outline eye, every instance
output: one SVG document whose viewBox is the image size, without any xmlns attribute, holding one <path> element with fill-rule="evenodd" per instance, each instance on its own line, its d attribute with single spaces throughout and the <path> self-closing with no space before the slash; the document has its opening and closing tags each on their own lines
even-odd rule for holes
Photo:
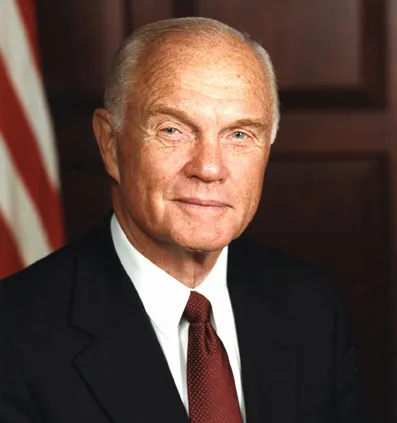
<svg viewBox="0 0 397 423">
<path fill-rule="evenodd" d="M 161 131 L 168 135 L 175 135 L 181 132 L 175 128 L 172 127 L 168 127 L 161 130 Z"/>
<path fill-rule="evenodd" d="M 232 133 L 232 137 L 235 139 L 240 140 L 244 140 L 249 136 L 246 133 L 239 131 L 235 131 Z"/>
</svg>

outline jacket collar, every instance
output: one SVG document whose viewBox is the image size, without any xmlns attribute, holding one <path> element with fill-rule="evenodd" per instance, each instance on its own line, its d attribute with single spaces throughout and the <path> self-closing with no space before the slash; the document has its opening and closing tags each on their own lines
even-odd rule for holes
<svg viewBox="0 0 397 423">
<path fill-rule="evenodd" d="M 258 423 L 266 421 L 289 423 L 295 422 L 297 405 L 296 392 L 297 383 L 296 376 L 296 347 L 297 341 L 292 322 L 285 314 L 279 306 L 282 301 L 285 285 L 285 275 L 288 270 L 280 268 L 276 255 L 271 251 L 260 245 L 256 245 L 241 239 L 231 244 L 229 251 L 228 285 L 236 322 L 242 370 L 242 379 L 246 410 L 247 423 Z"/>
<path fill-rule="evenodd" d="M 120 263 L 114 249 L 110 234 L 108 219 L 99 230 L 77 246 L 75 286 L 70 317 L 71 324 L 86 333 L 90 338 L 86 346 L 73 360 L 74 367 L 89 388 L 102 410 L 116 423 L 141 422 L 149 423 L 161 421 L 167 415 L 167 420 L 177 423 L 188 423 L 187 415 L 155 333 L 138 295 Z"/>
<path fill-rule="evenodd" d="M 71 324 L 86 333 L 90 338 L 85 349 L 74 358 L 74 366 L 106 414 L 117 423 L 130 422 L 133 415 L 134 422 L 154 423 L 165 419 L 178 423 L 188 423 L 188 418 L 159 343 L 138 294 L 120 263 L 111 240 L 109 219 L 94 234 L 77 246 L 76 255 L 75 285 L 70 318 Z M 228 285 L 236 322 L 242 368 L 242 376 L 247 418 L 248 423 L 259 423 L 265 421 L 293 422 L 296 406 L 296 339 L 291 322 L 277 309 L 277 300 L 281 293 L 282 279 L 267 251 L 244 241 L 235 241 L 230 245 L 228 263 Z"/>
</svg>

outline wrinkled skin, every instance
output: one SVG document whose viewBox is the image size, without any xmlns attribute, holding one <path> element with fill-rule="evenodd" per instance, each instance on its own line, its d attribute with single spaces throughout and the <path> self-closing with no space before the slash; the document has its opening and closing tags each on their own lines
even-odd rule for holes
<svg viewBox="0 0 397 423">
<path fill-rule="evenodd" d="M 197 263 L 213 263 L 222 249 L 243 232 L 255 214 L 261 194 L 264 174 L 269 154 L 272 123 L 272 102 L 267 78 L 259 61 L 248 47 L 235 39 L 223 40 L 193 36 L 189 38 L 175 35 L 159 41 L 147 49 L 134 76 L 134 84 L 122 131 L 117 134 L 111 129 L 107 112 L 99 109 L 94 117 L 94 127 L 107 170 L 114 180 L 113 199 L 115 212 L 128 238 L 142 253 L 173 275 L 169 261 L 173 261 L 184 268 L 182 261 L 189 261 L 191 255 Z"/>
</svg>

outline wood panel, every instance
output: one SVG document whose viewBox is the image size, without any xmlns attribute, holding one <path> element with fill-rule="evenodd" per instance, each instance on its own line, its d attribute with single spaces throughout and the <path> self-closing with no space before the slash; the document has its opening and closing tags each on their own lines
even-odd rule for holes
<svg viewBox="0 0 397 423">
<path fill-rule="evenodd" d="M 71 242 L 78 239 L 103 220 L 104 216 L 111 210 L 108 186 L 108 178 L 101 164 L 84 162 L 72 163 L 70 162 L 65 165 L 61 161 L 62 175 L 62 195 L 65 206 L 65 224 L 69 242 Z"/>
<path fill-rule="evenodd" d="M 384 38 L 385 16 L 385 4 L 383 0 L 340 0 L 336 1 L 322 0 L 279 1 L 265 0 L 260 2 L 256 0 L 235 1 L 221 0 L 198 0 L 192 3 L 192 12 L 199 16 L 207 16 L 222 20 L 239 29 L 245 30 L 262 43 L 269 52 L 275 65 L 280 87 L 281 104 L 284 110 L 294 109 L 371 108 L 383 107 L 385 103 L 384 81 L 385 69 Z"/>
<path fill-rule="evenodd" d="M 57 98 L 61 95 L 72 97 L 79 93 L 96 92 L 101 92 L 109 69 L 114 51 L 124 36 L 124 0 L 88 0 L 48 1 L 36 0 L 40 43 L 43 59 L 44 78 L 49 96 Z"/>
<path fill-rule="evenodd" d="M 142 2 L 139 2 L 135 0 L 126 0 L 129 19 L 129 25 L 127 30 L 127 34 L 131 33 L 135 29 L 148 23 L 159 20 L 171 18 L 175 16 L 172 2 L 163 0 L 146 0 Z M 189 1 L 183 3 L 189 7 Z"/>
<path fill-rule="evenodd" d="M 60 154 L 61 182 L 66 230 L 69 242 L 77 239 L 98 223 L 110 208 L 110 203 L 107 177 L 92 130 L 91 123 L 92 109 L 87 107 L 76 114 L 68 113 L 56 114 L 56 131 Z"/>
<path fill-rule="evenodd" d="M 93 110 L 102 105 L 102 92 L 115 50 L 124 37 L 129 19 L 127 6 L 125 0 L 69 0 L 65 2 L 52 2 L 36 0 L 40 43 L 45 87 L 47 92 L 53 117 L 60 160 L 62 195 L 67 236 L 69 241 L 76 239 L 96 224 L 110 207 L 107 180 L 93 134 L 91 126 L 91 118 Z"/>
<path fill-rule="evenodd" d="M 360 74 L 359 33 L 361 21 L 358 8 L 355 1 L 347 0 L 332 2 L 328 0 L 302 0 L 298 1 L 282 0 L 277 2 L 265 0 L 263 5 L 254 0 L 249 0 L 232 2 L 225 0 L 197 0 L 197 15 L 209 16 L 225 20 L 234 27 L 244 30 L 251 34 L 254 39 L 261 41 L 269 52 L 275 65 L 281 90 L 297 88 L 311 89 L 326 86 L 341 86 L 349 87 L 357 85 Z M 345 49 L 340 48 L 341 43 L 345 44 Z M 256 15 L 256 19 L 251 18 Z"/>
</svg>

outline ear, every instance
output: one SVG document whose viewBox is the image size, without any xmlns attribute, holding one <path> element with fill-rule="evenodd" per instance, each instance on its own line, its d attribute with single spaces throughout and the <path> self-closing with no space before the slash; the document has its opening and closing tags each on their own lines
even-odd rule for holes
<svg viewBox="0 0 397 423">
<path fill-rule="evenodd" d="M 119 183 L 120 181 L 120 176 L 117 155 L 117 147 L 116 136 L 110 122 L 110 116 L 108 111 L 104 109 L 95 109 L 93 116 L 93 129 L 100 151 L 107 173 L 115 180 Z"/>
</svg>

